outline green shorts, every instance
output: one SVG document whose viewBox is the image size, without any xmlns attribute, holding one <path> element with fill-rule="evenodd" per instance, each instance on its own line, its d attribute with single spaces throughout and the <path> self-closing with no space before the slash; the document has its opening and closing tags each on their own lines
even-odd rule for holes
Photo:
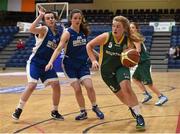
<svg viewBox="0 0 180 134">
<path fill-rule="evenodd" d="M 138 66 L 135 71 L 133 75 L 133 78 L 143 82 L 144 85 L 148 85 L 153 83 L 150 70 L 151 66 L 149 59 L 148 61 L 145 61 L 139 64 L 138 65 Z"/>
<path fill-rule="evenodd" d="M 120 67 L 114 72 L 108 72 L 108 69 L 107 71 L 102 69 L 101 70 L 101 75 L 103 80 L 106 84 L 111 90 L 112 92 L 116 93 L 121 89 L 119 83 L 124 80 L 130 80 L 130 73 L 129 68 L 124 67 Z"/>
</svg>

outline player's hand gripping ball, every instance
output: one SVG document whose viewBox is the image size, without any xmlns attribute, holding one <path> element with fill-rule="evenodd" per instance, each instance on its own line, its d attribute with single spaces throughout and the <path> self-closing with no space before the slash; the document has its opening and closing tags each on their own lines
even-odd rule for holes
<svg viewBox="0 0 180 134">
<path fill-rule="evenodd" d="M 130 49 L 125 49 L 121 54 L 121 62 L 123 66 L 128 67 L 132 67 L 138 64 L 139 60 L 140 60 L 140 56 L 139 52 L 136 51 L 136 49 L 128 48 Z"/>
</svg>

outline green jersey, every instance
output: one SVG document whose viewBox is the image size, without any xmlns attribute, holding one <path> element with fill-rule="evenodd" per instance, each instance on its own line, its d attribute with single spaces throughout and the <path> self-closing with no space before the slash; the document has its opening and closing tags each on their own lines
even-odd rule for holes
<svg viewBox="0 0 180 134">
<path fill-rule="evenodd" d="M 121 88 L 119 84 L 120 83 L 124 80 L 130 80 L 130 73 L 129 68 L 122 66 L 120 58 L 121 54 L 125 48 L 126 50 L 128 46 L 128 40 L 127 36 L 123 35 L 122 36 L 119 42 L 117 41 L 112 32 L 109 32 L 109 36 L 104 45 L 100 47 L 100 55 L 101 71 L 101 75 L 103 80 L 106 84 L 111 90 L 112 92 L 117 93 Z"/>
<path fill-rule="evenodd" d="M 122 67 L 121 60 L 120 61 L 120 56 L 123 50 L 126 49 L 127 49 L 128 45 L 128 40 L 127 36 L 123 35 L 118 43 L 115 37 L 114 37 L 112 32 L 109 32 L 109 37 L 103 46 L 100 47 L 100 55 L 101 71 L 104 72 L 115 72 L 117 68 Z"/>
<path fill-rule="evenodd" d="M 148 51 L 147 51 L 144 43 L 142 43 L 141 46 L 140 59 L 140 63 L 145 61 L 150 60 L 150 55 Z"/>
</svg>

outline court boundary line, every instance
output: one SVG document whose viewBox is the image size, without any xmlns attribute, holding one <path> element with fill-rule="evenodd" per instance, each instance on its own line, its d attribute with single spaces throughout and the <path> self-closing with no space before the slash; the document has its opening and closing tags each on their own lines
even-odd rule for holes
<svg viewBox="0 0 180 134">
<path fill-rule="evenodd" d="M 22 131 L 32 127 L 39 124 L 50 121 L 50 120 L 54 120 L 51 118 L 49 119 L 48 119 L 41 121 L 38 122 L 30 125 L 23 128 L 21 128 L 17 130 L 14 132 L 12 133 L 18 133 Z M 169 87 L 169 89 L 162 91 L 165 92 L 171 91 L 176 89 L 176 87 L 170 86 L 169 85 L 166 87 Z M 117 105 L 104 106 L 99 108 L 106 108 L 109 107 L 107 108 L 111 107 L 123 105 L 125 104 L 115 104 Z M 75 112 L 73 112 L 66 114 L 62 115 L 64 116 L 67 116 L 72 114 L 79 113 L 79 111 Z M 87 109 L 87 111 L 91 110 L 92 109 Z M 82 133 L 84 132 L 83 130 Z"/>
<path fill-rule="evenodd" d="M 83 134 L 87 134 L 89 130 L 90 130 L 98 126 L 109 123 L 121 121 L 129 120 L 133 120 L 133 118 L 122 118 L 124 119 L 114 120 L 110 121 L 102 122 L 98 124 L 93 125 L 87 128 L 82 131 Z M 144 116 L 145 120 L 147 118 L 152 118 L 157 117 L 155 118 L 160 117 L 160 118 L 163 117 L 169 117 L 174 116 L 172 117 L 177 116 L 179 115 L 167 115 L 165 116 Z M 137 132 L 139 131 L 137 130 L 136 130 Z M 142 132 L 144 132 L 143 130 Z M 145 131 L 146 131 L 146 130 L 145 129 Z"/>
</svg>

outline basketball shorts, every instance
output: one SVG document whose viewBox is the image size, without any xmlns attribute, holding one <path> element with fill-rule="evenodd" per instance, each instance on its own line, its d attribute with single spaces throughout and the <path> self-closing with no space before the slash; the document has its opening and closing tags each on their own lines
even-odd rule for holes
<svg viewBox="0 0 180 134">
<path fill-rule="evenodd" d="M 55 70 L 53 69 L 46 71 L 45 72 L 45 67 L 43 67 L 36 64 L 38 63 L 36 63 L 30 62 L 32 63 L 27 63 L 26 67 L 28 82 L 33 82 L 38 83 L 36 82 L 40 79 L 46 86 L 49 82 L 54 81 L 58 81 L 58 77 Z"/>
<path fill-rule="evenodd" d="M 135 71 L 133 75 L 133 78 L 143 82 L 144 85 L 148 85 L 153 83 L 151 75 L 151 66 L 150 61 L 145 61 L 139 64 L 138 65 L 138 66 Z"/>
<path fill-rule="evenodd" d="M 112 92 L 116 93 L 121 89 L 120 84 L 123 80 L 130 80 L 130 73 L 129 68 L 123 67 L 118 68 L 115 72 L 108 72 L 108 70 L 106 71 L 105 69 L 104 71 L 102 67 L 101 71 L 101 75 L 103 80 L 106 84 L 111 90 Z"/>
<path fill-rule="evenodd" d="M 77 63 L 73 62 L 70 58 L 66 59 L 63 59 L 63 63 L 62 67 L 65 74 L 71 81 L 72 82 L 78 80 L 82 80 L 86 78 L 90 78 L 90 72 L 89 67 L 87 63 L 84 63 L 84 64 L 76 62 Z"/>
</svg>

